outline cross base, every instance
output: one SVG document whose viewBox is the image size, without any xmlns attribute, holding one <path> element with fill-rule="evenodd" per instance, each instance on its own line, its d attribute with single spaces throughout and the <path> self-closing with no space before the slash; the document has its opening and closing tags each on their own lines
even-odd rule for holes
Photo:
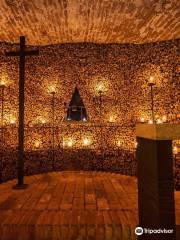
<svg viewBox="0 0 180 240">
<path fill-rule="evenodd" d="M 20 190 L 21 189 L 26 189 L 28 186 L 28 184 L 17 184 L 13 186 L 12 189 Z"/>
</svg>

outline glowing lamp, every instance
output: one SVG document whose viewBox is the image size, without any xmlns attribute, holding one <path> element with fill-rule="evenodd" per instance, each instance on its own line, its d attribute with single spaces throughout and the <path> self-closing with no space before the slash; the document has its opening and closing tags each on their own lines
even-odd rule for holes
<svg viewBox="0 0 180 240">
<path fill-rule="evenodd" d="M 97 90 L 100 95 L 102 92 L 105 92 L 106 88 L 105 84 L 102 82 L 100 82 L 97 86 Z"/>
<path fill-rule="evenodd" d="M 117 141 L 117 146 L 120 147 L 122 145 L 122 141 L 120 140 Z"/>
<path fill-rule="evenodd" d="M 68 141 L 67 145 L 69 146 L 67 147 L 72 147 L 72 143 L 73 144 L 71 140 L 69 141 Z"/>
<path fill-rule="evenodd" d="M 114 120 L 112 116 L 111 117 L 110 115 L 109 122 L 113 122 Z"/>
<path fill-rule="evenodd" d="M 101 85 L 98 86 L 98 91 L 101 92 L 102 92 L 103 88 L 103 86 Z"/>
<path fill-rule="evenodd" d="M 44 120 L 43 118 L 41 121 L 42 124 L 45 124 L 46 122 L 45 118 Z"/>
<path fill-rule="evenodd" d="M 166 122 L 167 121 L 167 117 L 165 116 L 163 116 L 162 119 L 163 122 Z"/>
<path fill-rule="evenodd" d="M 154 77 L 152 76 L 150 76 L 149 81 L 150 84 L 154 84 Z"/>
<path fill-rule="evenodd" d="M 87 146 L 88 144 L 89 146 L 90 142 L 87 138 L 84 138 L 83 141 L 83 145 Z"/>
<path fill-rule="evenodd" d="M 109 122 L 113 123 L 114 122 L 116 121 L 116 116 L 110 116 L 109 118 Z"/>
<path fill-rule="evenodd" d="M 50 86 L 49 88 L 49 92 L 53 94 L 55 93 L 55 87 L 54 86 Z"/>
<path fill-rule="evenodd" d="M 40 146 L 40 142 L 39 141 L 35 141 L 34 146 L 36 147 L 34 148 L 39 148 Z"/>
<path fill-rule="evenodd" d="M 150 119 L 148 122 L 148 124 L 153 124 L 153 121 Z"/>
<path fill-rule="evenodd" d="M 176 146 L 174 147 L 173 148 L 173 153 L 176 154 L 178 153 L 178 150 Z"/>
<path fill-rule="evenodd" d="M 140 120 L 140 122 L 144 123 L 145 122 L 145 118 L 143 117 L 141 117 Z"/>
<path fill-rule="evenodd" d="M 157 119 L 157 124 L 161 124 L 162 123 L 161 119 Z"/>
<path fill-rule="evenodd" d="M 0 86 L 5 86 L 6 84 L 4 80 L 1 80 L 0 82 Z"/>
<path fill-rule="evenodd" d="M 135 148 L 137 148 L 138 144 L 139 143 L 135 142 Z"/>
<path fill-rule="evenodd" d="M 15 119 L 11 119 L 10 121 L 10 125 L 11 123 L 12 125 L 16 123 Z"/>
</svg>

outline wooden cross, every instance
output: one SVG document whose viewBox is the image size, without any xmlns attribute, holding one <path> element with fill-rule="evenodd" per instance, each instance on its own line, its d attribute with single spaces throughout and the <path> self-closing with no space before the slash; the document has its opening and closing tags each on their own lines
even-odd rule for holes
<svg viewBox="0 0 180 240">
<path fill-rule="evenodd" d="M 20 36 L 20 50 L 18 51 L 6 52 L 5 55 L 8 56 L 18 56 L 19 58 L 19 118 L 18 137 L 18 182 L 16 186 L 13 187 L 17 189 L 21 188 L 25 188 L 26 186 L 26 184 L 24 184 L 24 95 L 25 75 L 25 57 L 28 56 L 39 55 L 39 50 L 32 50 L 26 51 L 25 48 L 25 36 Z"/>
</svg>

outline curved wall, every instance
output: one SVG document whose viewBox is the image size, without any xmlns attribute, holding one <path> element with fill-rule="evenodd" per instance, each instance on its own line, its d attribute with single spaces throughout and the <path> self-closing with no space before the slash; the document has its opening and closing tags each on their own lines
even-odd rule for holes
<svg viewBox="0 0 180 240">
<path fill-rule="evenodd" d="M 151 109 L 150 89 L 147 82 L 152 75 L 156 83 L 154 88 L 155 118 L 161 120 L 165 119 L 169 122 L 178 121 L 179 105 L 178 94 L 179 90 L 178 81 L 179 68 L 178 61 L 178 54 L 179 40 L 172 41 L 137 45 L 78 43 L 80 44 L 65 44 L 40 47 L 40 56 L 27 57 L 26 68 L 26 85 L 25 120 L 26 124 L 25 135 L 26 162 L 25 169 L 26 174 L 48 171 L 52 169 L 53 155 L 54 151 L 55 170 L 66 169 L 102 169 L 110 171 L 123 171 L 128 174 L 135 174 L 135 161 L 134 154 L 136 143 L 134 130 L 136 122 L 142 118 L 146 121 L 151 120 Z M 2 44 L 0 46 L 0 64 L 1 78 L 6 84 L 4 91 L 4 104 L 3 115 L 4 129 L 1 133 L 1 153 L 3 161 L 3 180 L 15 175 L 17 138 L 18 70 L 18 60 L 14 58 L 6 58 L 3 52 L 14 49 L 18 49 L 16 45 Z M 88 116 L 88 122 L 70 122 L 65 119 L 67 108 L 65 104 L 70 102 L 75 86 L 77 86 L 85 105 Z M 55 89 L 54 149 L 53 151 L 53 123 L 52 100 L 51 88 Z M 99 88 L 103 91 L 100 101 Z"/>
</svg>

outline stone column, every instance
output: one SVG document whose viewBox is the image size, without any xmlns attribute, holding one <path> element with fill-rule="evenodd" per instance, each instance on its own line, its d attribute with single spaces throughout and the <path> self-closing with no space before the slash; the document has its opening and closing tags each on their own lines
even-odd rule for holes
<svg viewBox="0 0 180 240">
<path fill-rule="evenodd" d="M 144 233 L 138 237 L 140 239 L 157 240 L 155 239 L 161 240 L 165 239 L 170 240 L 174 240 L 176 232 L 175 229 L 175 212 L 174 193 L 173 170 L 172 145 L 172 139 L 180 139 L 180 126 L 176 125 L 166 124 L 138 124 L 136 127 L 136 133 L 138 145 L 137 150 L 138 169 L 137 173 L 138 181 L 138 194 L 139 216 L 139 226 L 148 231 L 151 229 L 156 229 L 160 231 L 169 230 L 173 230 L 172 233 L 150 233 L 152 234 Z"/>
</svg>

